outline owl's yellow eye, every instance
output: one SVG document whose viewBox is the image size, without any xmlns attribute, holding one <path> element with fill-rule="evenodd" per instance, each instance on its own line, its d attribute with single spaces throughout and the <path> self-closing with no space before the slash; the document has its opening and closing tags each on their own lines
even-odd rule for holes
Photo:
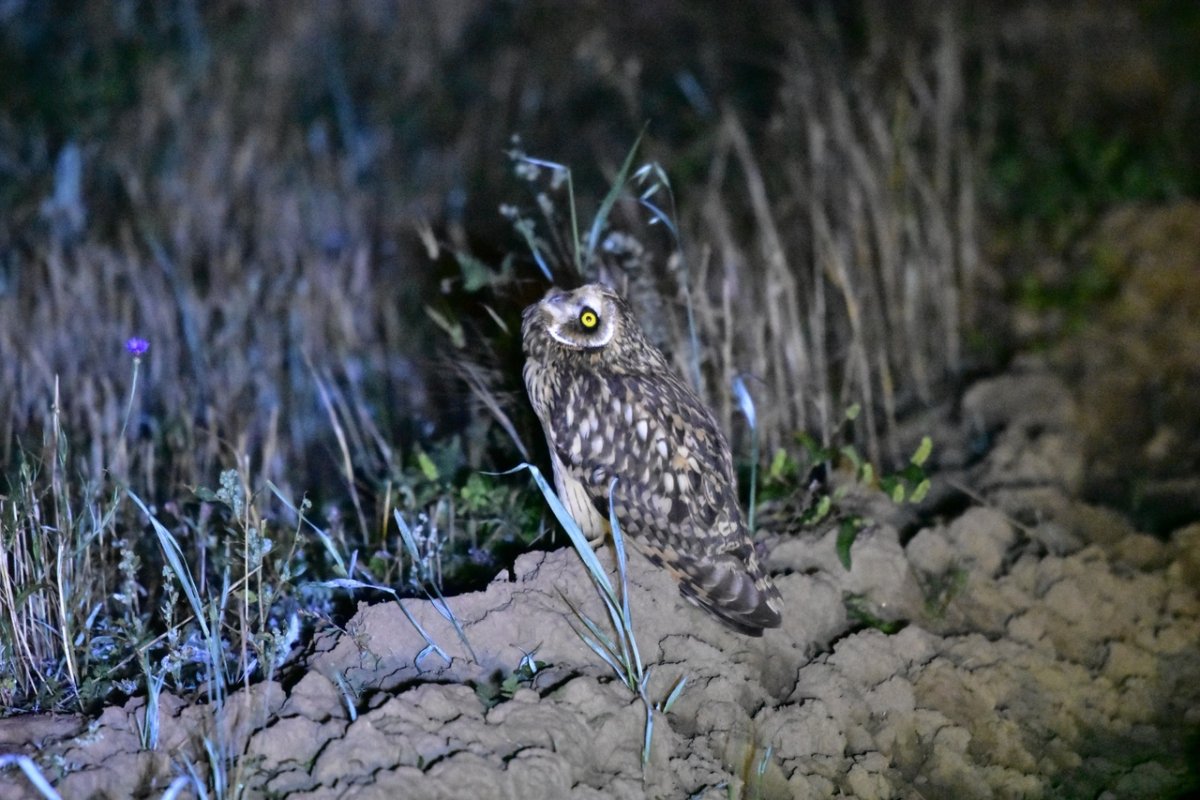
<svg viewBox="0 0 1200 800">
<path fill-rule="evenodd" d="M 599 318 L 596 312 L 589 308 L 585 308 L 581 313 L 579 319 L 580 324 L 587 330 L 593 330 L 598 324 Z"/>
</svg>

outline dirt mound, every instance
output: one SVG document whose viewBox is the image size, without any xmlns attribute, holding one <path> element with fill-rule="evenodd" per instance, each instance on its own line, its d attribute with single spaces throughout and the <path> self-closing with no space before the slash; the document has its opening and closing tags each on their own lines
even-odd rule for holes
<svg viewBox="0 0 1200 800">
<path fill-rule="evenodd" d="M 1097 304 L 1080 333 L 1063 344 L 1057 358 L 1078 388 L 1085 453 L 1090 467 L 1084 495 L 1129 509 L 1144 526 L 1166 532 L 1185 521 L 1200 518 L 1200 416 L 1196 402 L 1196 387 L 1200 385 L 1200 202 L 1181 202 L 1159 208 L 1126 207 L 1107 214 L 1083 248 L 1082 268 L 1102 272 L 1119 285 L 1119 291 L 1105 303 Z"/>
<path fill-rule="evenodd" d="M 1164 797 L 1193 785 L 1186 744 L 1200 726 L 1200 526 L 1178 531 L 1167 542 L 1139 534 L 1115 515 L 1076 501 L 1081 467 L 1071 398 L 1053 374 L 1032 367 L 973 387 L 962 403 L 962 422 L 943 451 L 940 494 L 954 493 L 950 483 L 979 487 L 990 502 L 903 536 L 885 520 L 864 533 L 853 547 L 850 571 L 838 564 L 833 531 L 819 537 L 790 535 L 773 542 L 771 563 L 787 607 L 783 627 L 755 640 L 732 633 L 682 601 L 670 578 L 637 556 L 631 561 L 631 602 L 643 660 L 652 666 L 648 696 L 661 701 L 681 677 L 688 683 L 667 714 L 656 711 L 649 763 L 640 763 L 646 708 L 573 632 L 561 591 L 598 621 L 604 614 L 573 551 L 528 554 L 481 592 L 449 599 L 471 651 L 434 604 L 407 599 L 404 606 L 446 656 L 433 649 L 394 602 L 361 607 L 343 631 L 325 631 L 304 655 L 298 681 L 260 684 L 231 696 L 221 725 L 250 796 L 406 798 L 825 798 Z M 0 743 L 33 755 L 64 798 L 158 796 L 187 762 L 205 764 L 202 737 L 217 737 L 210 708 L 163 699 L 158 749 L 141 748 L 144 700 L 106 710 L 98 720 L 25 717 L 0 722 Z M 849 595 L 879 616 L 908 622 L 892 636 L 863 624 L 847 611 Z M 13 773 L 0 790 L 2 798 L 37 797 L 23 776 Z"/>
</svg>

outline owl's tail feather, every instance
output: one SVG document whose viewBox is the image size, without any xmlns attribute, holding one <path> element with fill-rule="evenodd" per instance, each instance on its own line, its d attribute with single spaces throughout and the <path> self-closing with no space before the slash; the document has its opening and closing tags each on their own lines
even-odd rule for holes
<svg viewBox="0 0 1200 800">
<path fill-rule="evenodd" d="M 681 594 L 690 601 L 709 612 L 728 627 L 745 635 L 761 636 L 764 628 L 778 628 L 781 623 L 782 598 L 749 547 L 741 559 L 731 552 L 701 561 L 685 557 L 673 565 L 679 576 Z"/>
</svg>

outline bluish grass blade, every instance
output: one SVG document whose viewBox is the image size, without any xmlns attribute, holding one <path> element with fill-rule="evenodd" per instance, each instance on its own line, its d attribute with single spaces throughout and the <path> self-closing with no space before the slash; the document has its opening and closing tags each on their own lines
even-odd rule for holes
<svg viewBox="0 0 1200 800">
<path fill-rule="evenodd" d="M 661 224 L 669 231 L 674 239 L 678 242 L 679 236 L 678 230 L 668 214 L 648 199 L 648 195 L 639 196 L 639 203 L 651 213 L 650 225 Z"/>
<path fill-rule="evenodd" d="M 479 660 L 469 641 L 461 624 L 450 608 L 446 599 L 440 590 L 434 587 L 435 596 L 429 598 L 432 605 L 446 620 L 450 622 L 459 638 L 473 661 L 477 664 Z"/>
<path fill-rule="evenodd" d="M 671 707 L 681 694 L 687 683 L 687 676 L 681 676 L 676 682 L 673 688 L 666 698 L 663 702 L 660 710 L 664 713 L 668 713 Z"/>
<path fill-rule="evenodd" d="M 278 499 L 303 522 L 309 526 L 317 535 L 327 553 L 333 560 L 341 574 L 348 577 L 353 573 L 347 569 L 344 561 L 331 538 L 323 530 L 307 519 L 303 511 L 292 504 L 290 500 L 284 496 L 280 489 L 274 485 L 271 481 L 267 481 L 267 486 Z"/>
<path fill-rule="evenodd" d="M 617 560 L 619 581 L 621 588 L 621 612 L 622 644 L 628 643 L 628 649 L 632 655 L 632 661 L 636 668 L 636 676 L 640 682 L 644 673 L 639 651 L 634 634 L 629 601 L 627 578 L 627 557 L 622 533 L 615 509 L 614 496 L 618 478 L 614 477 L 610 483 L 609 494 L 609 519 Z"/>
<path fill-rule="evenodd" d="M 397 523 L 401 535 L 401 539 L 412 562 L 416 563 L 420 561 L 419 550 L 416 543 L 415 538 L 410 528 L 399 512 L 399 509 L 395 509 L 393 513 L 394 518 Z"/>
<path fill-rule="evenodd" d="M 341 693 L 347 712 L 349 721 L 354 723 L 357 719 L 357 709 L 354 700 L 353 693 L 348 685 L 342 672 L 339 670 L 334 672 L 334 679 Z"/>
<path fill-rule="evenodd" d="M 212 637 L 206 618 L 203 604 L 189 570 L 183 559 L 182 551 L 173 535 L 161 524 L 137 495 L 127 488 L 126 493 L 144 513 L 154 529 L 161 549 L 177 579 L 183 588 L 206 641 Z"/>
<path fill-rule="evenodd" d="M 581 530 L 535 466 L 524 463 L 503 474 L 512 474 L 524 468 L 532 473 L 547 502 L 567 533 L 589 572 L 608 613 L 617 639 L 611 639 L 563 593 L 558 592 L 584 629 L 571 625 L 578 636 L 644 703 L 646 718 L 641 758 L 644 771 L 649 761 L 654 721 L 654 708 L 647 695 L 649 671 L 644 669 L 634 633 L 629 598 L 626 550 L 614 500 L 617 477 L 609 485 L 609 520 L 617 562 L 617 569 L 620 592 L 618 596 Z"/>
<path fill-rule="evenodd" d="M 353 579 L 339 578 L 316 583 L 315 585 L 327 588 L 356 589 L 370 589 L 380 591 L 391 595 L 405 616 L 426 642 L 428 646 L 414 661 L 415 665 L 419 666 L 419 660 L 430 648 L 444 659 L 447 664 L 451 664 L 451 659 L 445 652 L 433 639 L 405 606 L 396 591 L 389 587 L 361 582 Z"/>
<path fill-rule="evenodd" d="M 188 774 L 189 781 L 199 800 L 208 800 L 208 794 L 205 783 L 201 778 L 195 766 L 190 759 L 185 758 L 184 762 L 184 766 Z"/>
<path fill-rule="evenodd" d="M 541 246 L 533 232 L 532 225 L 528 223 L 524 224 L 519 223 L 514 226 L 524 239 L 538 266 L 548 281 L 553 282 L 553 277 L 541 251 Z"/>
<path fill-rule="evenodd" d="M 566 176 L 566 201 L 571 211 L 571 258 L 575 260 L 575 269 L 576 275 L 583 275 L 583 262 L 580 256 L 580 219 L 575 209 L 575 181 L 571 174 L 571 168 L 563 164 L 545 160 L 545 158 L 535 158 L 521 154 L 520 160 L 527 163 L 553 170 Z M 532 228 L 520 231 L 533 253 L 534 257 L 545 274 L 547 281 L 554 282 L 550 275 L 550 270 L 541 258 L 541 254 L 534 244 Z M 519 230 L 522 225 L 517 225 Z"/>
<path fill-rule="evenodd" d="M 61 797 L 42 774 L 36 763 L 29 756 L 18 754 L 0 755 L 0 769 L 15 765 L 24 773 L 27 779 L 42 796 L 48 800 L 61 800 Z"/>
<path fill-rule="evenodd" d="M 644 769 L 648 763 L 650 755 L 654 720 L 653 713 L 653 707 L 643 692 L 642 699 L 644 704 L 646 716 L 646 721 L 644 731 L 644 739 L 641 757 L 642 765 Z"/>
<path fill-rule="evenodd" d="M 164 792 L 160 800 L 176 800 L 184 789 L 188 786 L 190 779 L 188 776 L 180 775 L 173 779 Z"/>
<path fill-rule="evenodd" d="M 545 159 L 525 155 L 521 155 L 518 159 L 524 162 L 549 169 L 562 172 L 569 172 L 569 168 L 563 164 Z"/>
<path fill-rule="evenodd" d="M 751 432 L 751 453 L 749 498 L 747 524 L 752 536 L 755 530 L 756 503 L 759 450 L 758 430 L 755 404 L 742 376 L 737 374 L 734 379 L 732 389 L 739 409 L 746 419 Z"/>
<path fill-rule="evenodd" d="M 567 510 L 537 467 L 525 462 L 507 471 L 487 474 L 504 475 L 513 474 L 526 468 L 531 474 L 556 518 L 568 535 L 590 574 L 610 598 L 617 599 L 612 584 L 586 538 L 571 515 Z"/>
<path fill-rule="evenodd" d="M 769 745 L 763 755 L 757 768 L 757 774 L 760 778 L 765 775 L 770 759 L 773 753 L 773 745 Z"/>
<path fill-rule="evenodd" d="M 577 636 L 595 652 L 614 672 L 621 681 L 626 681 L 626 675 L 619 662 L 619 657 L 616 651 L 616 646 L 595 624 L 592 620 L 582 613 L 568 597 L 560 591 L 560 596 L 580 622 L 587 629 L 587 633 L 572 626 Z"/>
<path fill-rule="evenodd" d="M 438 586 L 427 587 L 423 585 L 422 589 L 436 610 L 448 621 L 452 624 L 460 640 L 470 655 L 472 660 L 478 663 L 478 658 L 467 638 L 465 632 L 457 618 L 450 609 L 445 597 Z M 413 563 L 416 564 L 420 559 L 415 537 L 398 509 L 394 509 L 393 516 L 401 533 L 401 537 Z M 430 594 L 429 588 L 433 588 L 433 595 Z"/>
</svg>

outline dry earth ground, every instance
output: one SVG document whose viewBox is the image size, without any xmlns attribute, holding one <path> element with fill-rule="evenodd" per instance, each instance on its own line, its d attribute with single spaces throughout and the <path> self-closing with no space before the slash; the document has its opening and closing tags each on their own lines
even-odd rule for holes
<svg viewBox="0 0 1200 800">
<path fill-rule="evenodd" d="M 659 700 L 684 675 L 688 684 L 668 714 L 656 713 L 652 754 L 644 771 L 639 760 L 645 708 L 572 633 L 561 591 L 599 620 L 602 611 L 573 551 L 528 554 L 481 592 L 449 599 L 477 658 L 472 660 L 446 620 L 427 602 L 407 599 L 406 606 L 451 658 L 425 653 L 425 642 L 393 602 L 362 606 L 343 631 L 326 631 L 303 656 L 298 681 L 263 683 L 231 697 L 226 731 L 243 754 L 250 796 L 392 798 L 729 798 L 781 798 L 1154 798 L 1174 795 L 1194 781 L 1195 734 L 1200 725 L 1200 524 L 1178 530 L 1166 541 L 1138 533 L 1115 513 L 1076 500 L 1084 467 L 1074 401 L 1064 382 L 1041 363 L 1031 361 L 968 389 L 956 414 L 962 423 L 941 425 L 942 464 L 934 494 L 951 498 L 955 484 L 973 487 L 987 502 L 902 537 L 905 514 L 880 506 L 879 523 L 856 541 L 849 572 L 836 561 L 834 534 L 774 536 L 771 561 L 788 608 L 783 627 L 757 640 L 731 633 L 682 601 L 668 576 L 636 556 L 631 563 L 631 601 L 644 660 L 653 666 L 650 696 Z M 142 751 L 138 731 L 145 700 L 106 709 L 100 718 L 24 717 L 0 721 L 0 750 L 33 754 L 64 798 L 159 796 L 186 758 L 203 764 L 201 734 L 212 736 L 209 709 L 166 697 L 158 750 Z M 490 709 L 472 687 L 513 673 L 529 651 L 546 664 L 535 677 Z M 878 615 L 910 621 L 894 636 L 855 623 L 845 610 L 845 595 L 863 595 Z M 0 798 L 36 797 L 22 776 L 8 773 Z M 357 698 L 356 718 L 351 720 L 340 684 Z"/>
</svg>

